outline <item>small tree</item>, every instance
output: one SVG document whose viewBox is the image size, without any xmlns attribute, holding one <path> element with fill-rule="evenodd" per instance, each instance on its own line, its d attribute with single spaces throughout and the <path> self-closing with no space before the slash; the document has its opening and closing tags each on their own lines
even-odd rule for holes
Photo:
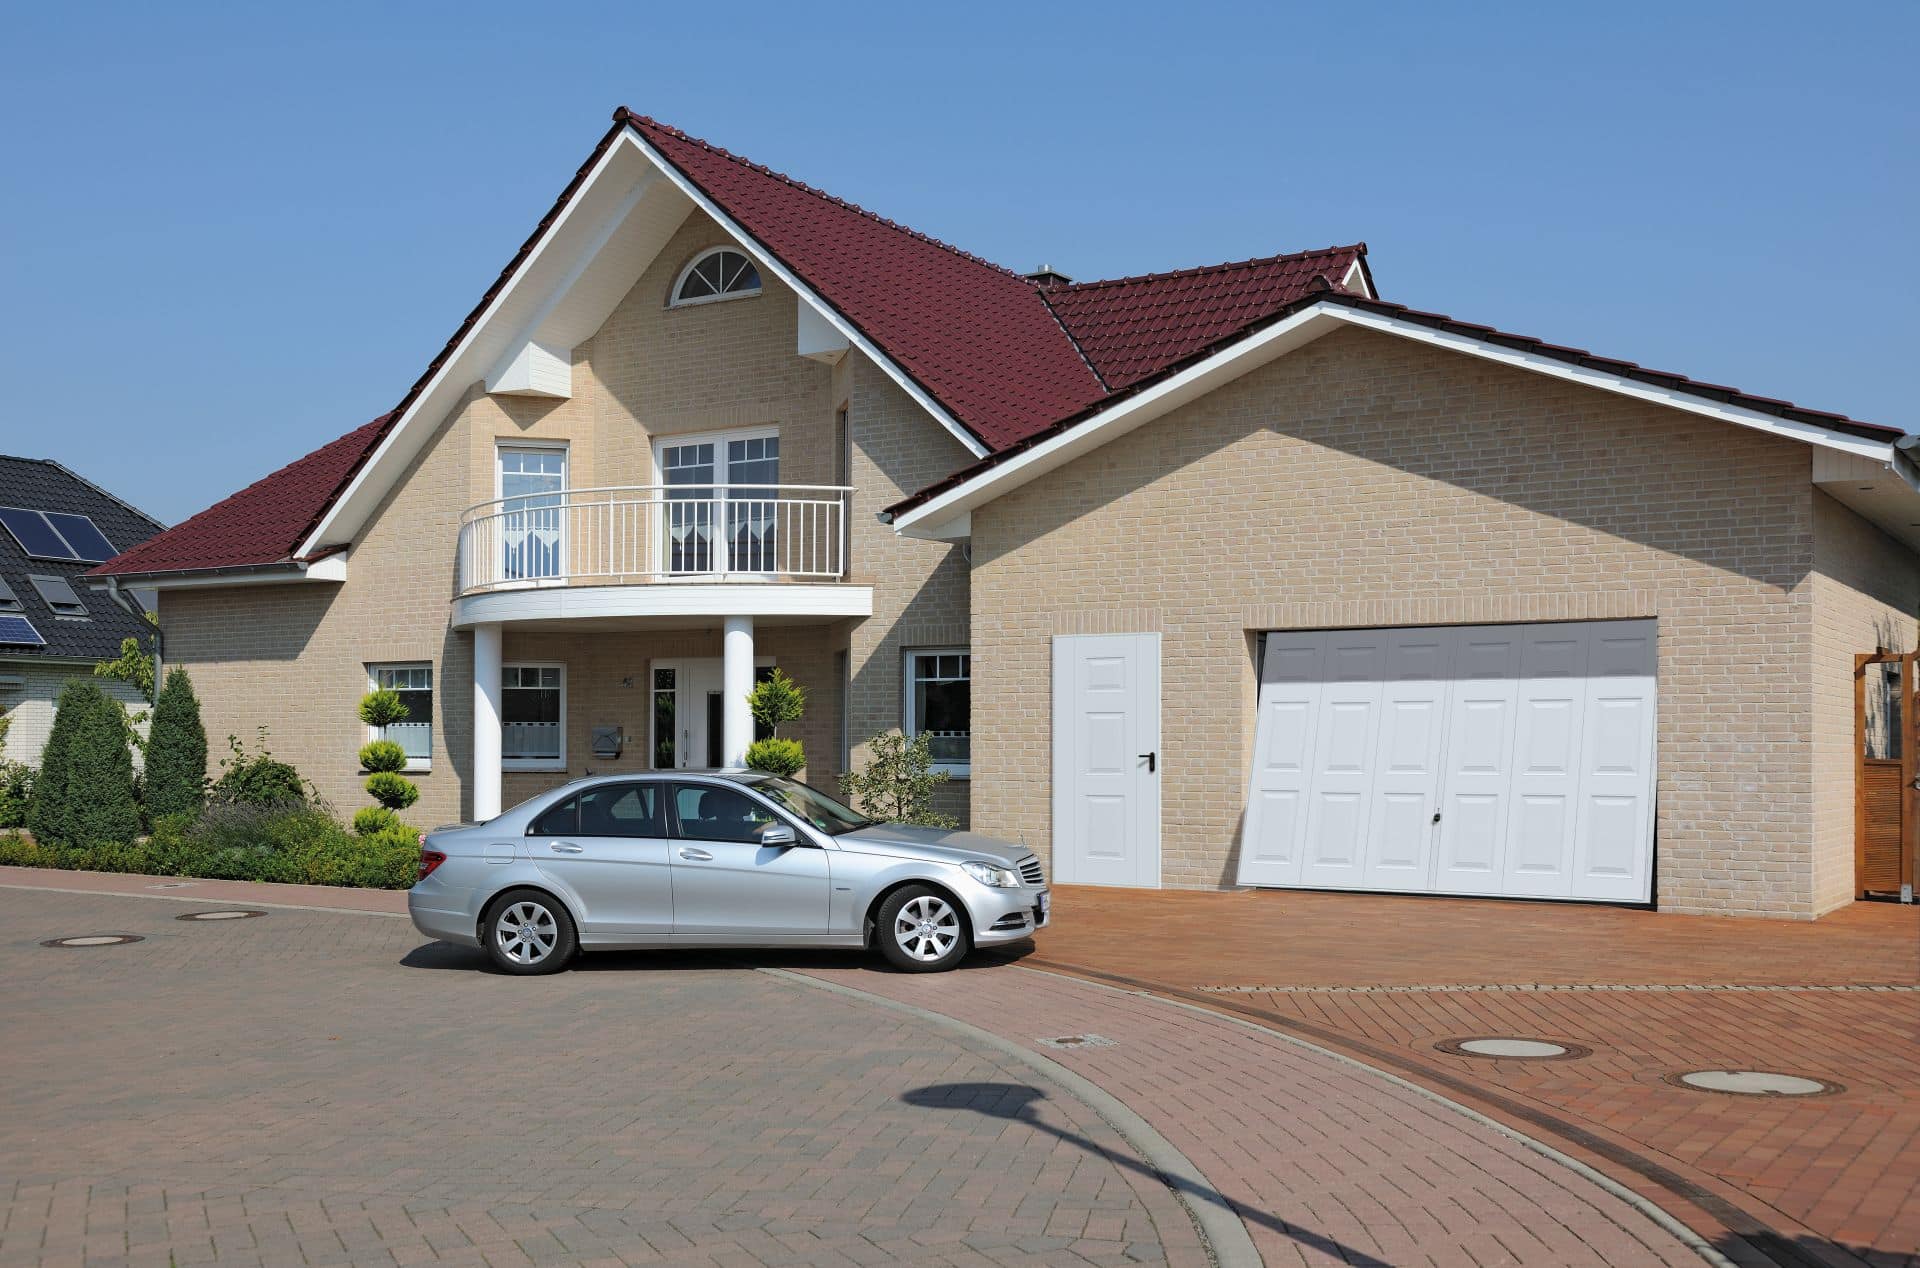
<svg viewBox="0 0 1920 1268">
<path fill-rule="evenodd" d="M 72 825 L 67 844 L 82 846 L 133 843 L 141 827 L 124 709 L 92 683 L 85 683 L 84 710 L 73 733 L 68 758 L 65 793 Z"/>
<path fill-rule="evenodd" d="M 839 781 L 843 794 L 859 811 L 883 822 L 939 828 L 957 828 L 958 820 L 934 810 L 930 802 L 935 788 L 949 779 L 947 772 L 933 770 L 928 736 L 921 734 L 910 740 L 896 730 L 873 735 L 866 743 L 872 755 L 865 771 L 841 774 Z"/>
<path fill-rule="evenodd" d="M 208 745 L 197 698 L 186 670 L 177 668 L 168 672 L 154 708 L 144 770 L 146 806 L 150 820 L 169 814 L 199 815 L 206 802 Z"/>
<path fill-rule="evenodd" d="M 144 639 L 130 636 L 122 639 L 118 657 L 95 663 L 92 671 L 95 676 L 125 682 L 135 687 L 150 706 L 155 702 L 155 659 L 150 649 L 154 637 L 150 635 Z M 134 749 L 144 754 L 150 739 L 138 729 L 140 723 L 148 719 L 151 710 L 133 710 L 121 705 L 120 712 L 128 743 Z M 155 613 L 144 613 L 144 619 L 157 629 L 158 623 Z"/>
<path fill-rule="evenodd" d="M 391 740 L 376 739 L 362 746 L 358 753 L 362 768 L 370 772 L 364 784 L 365 789 L 386 813 L 383 817 L 366 814 L 373 806 L 355 814 L 355 830 L 369 836 L 398 822 L 397 812 L 414 804 L 421 794 L 418 786 L 400 775 L 408 760 L 403 746 Z M 362 720 L 371 726 L 384 727 L 405 720 L 411 713 L 394 690 L 381 688 L 367 693 L 361 700 L 358 711 Z"/>
<path fill-rule="evenodd" d="M 39 775 L 35 782 L 26 817 L 26 825 L 37 840 L 47 843 L 72 840 L 73 827 L 67 795 L 69 756 L 73 735 L 84 708 L 80 701 L 83 690 L 98 694 L 98 688 L 89 682 L 71 680 L 63 688 L 57 704 L 53 723 L 42 751 Z"/>
<path fill-rule="evenodd" d="M 777 736 L 780 725 L 803 718 L 806 701 L 806 690 L 794 683 L 781 669 L 774 668 L 768 677 L 758 682 L 748 694 L 749 709 L 755 721 Z"/>
</svg>

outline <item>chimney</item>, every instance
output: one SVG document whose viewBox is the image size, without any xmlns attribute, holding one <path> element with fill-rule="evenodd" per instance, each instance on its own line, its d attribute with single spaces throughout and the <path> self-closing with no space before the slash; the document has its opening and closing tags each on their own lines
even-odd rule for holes
<svg viewBox="0 0 1920 1268">
<path fill-rule="evenodd" d="M 1058 286 L 1071 284 L 1073 279 L 1066 275 L 1056 271 L 1045 263 L 1023 276 L 1027 279 L 1042 287 Z"/>
</svg>

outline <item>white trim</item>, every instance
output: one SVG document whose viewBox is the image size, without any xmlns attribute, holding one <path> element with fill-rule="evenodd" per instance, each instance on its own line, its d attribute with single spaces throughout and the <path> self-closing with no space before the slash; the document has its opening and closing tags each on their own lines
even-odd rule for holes
<svg viewBox="0 0 1920 1268">
<path fill-rule="evenodd" d="M 1407 338 L 1433 346 L 1706 417 L 1892 464 L 1892 441 L 1876 441 L 1646 383 L 1609 372 L 1570 364 L 1453 332 L 1435 330 L 1414 321 L 1323 300 L 1250 335 L 1215 354 L 895 517 L 893 527 L 904 536 L 949 540 L 966 525 L 966 513 L 1260 365 L 1342 327 L 1353 326 Z"/>
<path fill-rule="evenodd" d="M 915 659 L 922 656 L 959 655 L 968 657 L 968 683 L 971 684 L 971 647 L 964 645 L 916 646 L 902 649 L 902 676 L 901 717 L 903 733 L 910 741 L 917 732 L 918 724 L 915 709 L 914 687 L 917 680 L 915 673 Z M 970 762 L 936 761 L 932 765 L 932 769 L 946 772 L 952 779 L 970 779 Z"/>
<path fill-rule="evenodd" d="M 715 486 L 725 486 L 731 483 L 725 478 L 727 465 L 724 447 L 728 441 L 758 439 L 780 439 L 780 428 L 774 424 L 714 431 L 661 434 L 653 436 L 652 450 L 655 484 L 667 489 L 664 464 L 664 449 L 671 447 L 709 443 L 715 446 L 715 478 L 711 483 Z M 779 484 L 778 480 L 767 483 Z"/>
<path fill-rule="evenodd" d="M 1355 291 L 1369 298 L 1377 298 L 1367 280 L 1367 273 L 1360 257 L 1356 257 L 1350 264 L 1340 284 L 1349 291 Z"/>
<path fill-rule="evenodd" d="M 658 166 L 664 176 L 730 235 L 734 237 L 756 262 L 812 305 L 819 314 L 871 360 L 977 458 L 985 457 L 990 450 L 851 323 L 824 301 L 800 277 L 775 258 L 770 251 L 747 232 L 630 126 L 621 138 L 635 146 Z"/>
<path fill-rule="evenodd" d="M 425 667 L 429 674 L 429 691 L 437 698 L 439 690 L 437 668 L 429 658 L 367 662 L 365 666 L 369 692 L 379 689 L 378 671 L 385 669 L 408 669 Z M 425 758 L 409 757 L 403 769 L 406 773 L 426 773 L 432 770 L 431 756 L 435 729 L 433 720 L 430 716 L 427 721 L 428 729 L 428 754 Z M 366 742 L 384 738 L 379 727 L 365 725 Z"/>
<path fill-rule="evenodd" d="M 307 564 L 291 563 L 260 568 L 239 568 L 232 572 L 182 572 L 178 574 L 125 574 L 88 580 L 90 589 L 104 589 L 113 582 L 131 589 L 171 590 L 307 582 L 345 582 L 347 574 L 347 554 L 343 552 Z"/>
<path fill-rule="evenodd" d="M 711 619 L 732 615 L 799 618 L 869 617 L 873 615 L 873 587 L 833 583 L 706 583 L 692 582 L 599 586 L 555 586 L 496 591 L 462 597 L 454 602 L 450 626 L 459 629 L 485 623 L 610 618 L 670 618 L 678 621 Z"/>
<path fill-rule="evenodd" d="M 759 296 L 764 293 L 764 283 L 760 276 L 757 262 L 735 244 L 728 243 L 707 248 L 697 253 L 677 275 L 668 293 L 666 307 L 670 309 L 688 307 Z M 738 255 L 756 270 L 756 285 L 750 290 L 722 292 L 688 299 L 678 298 L 688 276 L 705 260 L 723 253 Z"/>
<path fill-rule="evenodd" d="M 558 688 L 559 710 L 558 720 L 559 754 L 557 758 L 510 758 L 503 755 L 500 763 L 502 771 L 532 771 L 563 772 L 567 770 L 567 725 L 568 683 L 567 666 L 563 661 L 503 661 L 500 696 L 503 733 L 508 724 L 504 718 L 508 692 L 512 690 L 530 690 L 526 688 L 509 687 L 505 681 L 506 672 L 517 669 L 553 669 L 558 671 Z"/>
</svg>

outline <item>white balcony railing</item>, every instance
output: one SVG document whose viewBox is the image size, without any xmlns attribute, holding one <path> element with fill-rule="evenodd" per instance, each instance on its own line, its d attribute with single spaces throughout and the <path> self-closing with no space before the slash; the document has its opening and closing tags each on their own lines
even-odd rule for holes
<svg viewBox="0 0 1920 1268">
<path fill-rule="evenodd" d="M 676 485 L 576 489 L 499 499 L 474 506 L 463 515 L 457 544 L 460 593 L 533 585 L 732 581 L 840 580 L 846 573 L 849 487 L 785 485 L 744 486 Z"/>
</svg>

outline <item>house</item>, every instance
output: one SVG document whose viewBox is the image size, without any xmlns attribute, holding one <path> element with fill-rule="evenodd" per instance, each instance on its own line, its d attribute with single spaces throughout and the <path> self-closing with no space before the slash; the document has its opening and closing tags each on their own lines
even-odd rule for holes
<svg viewBox="0 0 1920 1268">
<path fill-rule="evenodd" d="M 0 454 L 0 711 L 9 722 L 0 758 L 36 765 L 49 732 L 60 690 L 71 677 L 91 677 L 94 664 L 118 656 L 123 639 L 133 637 L 150 644 L 154 631 L 142 613 L 152 610 L 155 597 L 147 591 L 113 593 L 96 581 L 82 579 L 91 568 L 154 537 L 164 525 L 54 461 Z M 96 680 L 111 697 L 136 710 L 148 702 L 133 684 L 105 678 Z"/>
<path fill-rule="evenodd" d="M 1019 276 L 623 108 L 550 212 L 396 408 L 96 570 L 158 591 L 168 659 L 192 669 L 213 733 L 269 727 L 272 746 L 344 808 L 358 802 L 356 700 L 375 684 L 401 691 L 422 822 L 480 816 L 579 773 L 738 763 L 752 734 L 744 694 L 774 664 L 809 689 L 807 777 L 827 787 L 878 730 L 930 731 L 951 807 L 979 830 L 1028 841 L 1066 882 L 1203 887 L 1238 884 L 1525 896 L 1806 918 L 1911 877 L 1911 737 L 1900 754 L 1920 586 L 1920 498 L 1910 440 L 1902 432 L 1395 305 L 1379 298 L 1363 244 L 1079 285 L 1050 269 Z"/>
</svg>

